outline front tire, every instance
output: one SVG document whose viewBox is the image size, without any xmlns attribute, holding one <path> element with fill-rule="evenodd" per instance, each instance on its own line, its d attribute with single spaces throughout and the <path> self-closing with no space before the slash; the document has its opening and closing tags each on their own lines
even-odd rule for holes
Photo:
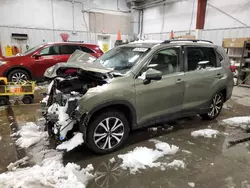
<svg viewBox="0 0 250 188">
<path fill-rule="evenodd" d="M 224 100 L 223 94 L 222 93 L 219 93 L 215 94 L 210 104 L 210 111 L 208 113 L 204 114 L 200 114 L 201 117 L 206 120 L 212 120 L 216 118 L 220 113 L 222 109 Z"/>
<path fill-rule="evenodd" d="M 127 120 L 124 114 L 118 111 L 111 109 L 98 115 L 90 122 L 87 132 L 87 144 L 90 149 L 94 152 L 100 154 L 104 154 L 112 152 L 120 147 L 124 142 L 127 138 L 129 133 L 129 125 Z"/>
<path fill-rule="evenodd" d="M 12 71 L 8 74 L 8 81 L 11 82 L 18 83 L 16 84 L 24 83 L 29 80 L 31 79 L 29 75 L 25 70 L 20 69 L 16 69 Z"/>
</svg>

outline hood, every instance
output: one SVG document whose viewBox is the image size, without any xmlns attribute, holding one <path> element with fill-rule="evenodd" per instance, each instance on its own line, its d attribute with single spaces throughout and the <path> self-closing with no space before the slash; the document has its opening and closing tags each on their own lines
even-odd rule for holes
<svg viewBox="0 0 250 188">
<path fill-rule="evenodd" d="M 75 69 L 80 69 L 85 71 L 101 73 L 102 74 L 106 74 L 110 72 L 112 72 L 112 70 L 106 68 L 101 65 L 102 64 L 96 63 L 89 63 L 85 62 L 83 63 L 73 62 L 70 62 L 66 63 L 59 63 L 49 68 L 45 71 L 44 76 L 48 78 L 53 78 L 57 77 L 60 70 Z"/>
<path fill-rule="evenodd" d="M 6 61 L 10 61 L 15 60 L 22 59 L 23 56 L 19 56 L 21 55 L 17 56 L 11 56 L 7 57 L 3 56 L 0 56 L 0 61 L 4 61 L 2 60 Z"/>
<path fill-rule="evenodd" d="M 96 58 L 87 53 L 83 52 L 79 50 L 76 50 L 70 57 L 67 62 L 68 63 L 59 63 L 49 68 L 45 71 L 44 76 L 48 78 L 53 78 L 57 77 L 59 72 L 61 72 L 60 70 L 75 69 L 80 69 L 85 71 L 101 73 L 102 74 L 106 74 L 110 72 L 112 72 L 112 70 L 106 68 L 102 65 L 99 63 L 95 62 Z"/>
</svg>

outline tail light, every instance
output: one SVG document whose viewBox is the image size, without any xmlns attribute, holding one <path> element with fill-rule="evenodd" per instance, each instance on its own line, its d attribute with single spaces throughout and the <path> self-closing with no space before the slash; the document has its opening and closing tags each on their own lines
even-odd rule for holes
<svg viewBox="0 0 250 188">
<path fill-rule="evenodd" d="M 230 68 L 231 72 L 235 72 L 236 70 L 236 66 L 231 65 Z"/>
</svg>

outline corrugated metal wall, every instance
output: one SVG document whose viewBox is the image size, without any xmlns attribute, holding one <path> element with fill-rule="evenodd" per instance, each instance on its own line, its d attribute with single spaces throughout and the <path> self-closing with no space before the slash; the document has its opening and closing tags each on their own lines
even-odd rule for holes
<svg viewBox="0 0 250 188">
<path fill-rule="evenodd" d="M 31 47 L 47 42 L 61 42 L 62 40 L 60 36 L 61 33 L 66 33 L 70 34 L 69 41 L 84 41 L 84 43 L 90 43 L 97 44 L 97 35 L 101 33 L 97 33 L 82 31 L 76 31 L 76 34 L 72 34 L 72 31 L 68 30 L 56 30 L 48 29 L 30 28 L 8 27 L 6 27 L 0 26 L 0 41 L 2 48 L 2 52 L 5 52 L 4 47 L 7 45 L 15 45 L 19 47 L 20 47 L 20 43 L 16 40 L 11 38 L 11 33 L 24 33 L 28 34 L 28 39 L 27 41 L 23 41 L 22 46 L 22 48 L 25 52 L 25 47 L 27 43 L 30 47 Z M 112 48 L 117 38 L 117 34 L 108 34 L 111 38 L 111 42 L 112 46 L 111 45 Z M 130 35 L 122 35 L 122 39 L 125 40 L 130 40 Z"/>
<path fill-rule="evenodd" d="M 233 38 L 250 37 L 250 27 L 240 27 L 238 28 L 233 28 L 215 29 L 208 29 L 202 30 L 201 35 L 201 39 L 208 40 L 212 41 L 213 42 L 218 45 L 222 45 L 222 42 L 224 38 Z M 157 33 L 145 34 L 145 38 L 147 39 L 154 40 L 164 40 L 169 39 L 170 35 L 170 32 L 165 32 L 167 33 Z M 189 32 L 190 31 L 177 31 L 173 33 L 176 36 L 182 36 Z M 196 35 L 195 30 L 191 30 L 190 33 L 192 35 Z"/>
</svg>

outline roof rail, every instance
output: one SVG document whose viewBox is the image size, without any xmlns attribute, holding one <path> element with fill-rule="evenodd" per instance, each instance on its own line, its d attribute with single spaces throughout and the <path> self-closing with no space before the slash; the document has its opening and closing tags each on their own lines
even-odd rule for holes
<svg viewBox="0 0 250 188">
<path fill-rule="evenodd" d="M 165 44 L 173 42 L 197 42 L 195 43 L 200 42 L 204 42 L 213 44 L 213 42 L 208 40 L 204 40 L 194 39 L 175 39 L 171 40 L 166 40 L 161 44 Z"/>
</svg>

